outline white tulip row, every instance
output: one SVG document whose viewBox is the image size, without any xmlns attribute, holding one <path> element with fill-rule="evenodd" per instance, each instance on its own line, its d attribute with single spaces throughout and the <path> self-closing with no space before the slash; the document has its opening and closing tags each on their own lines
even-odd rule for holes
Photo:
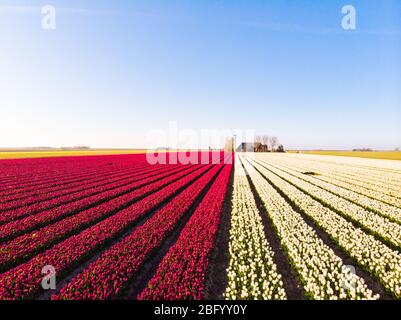
<svg viewBox="0 0 401 320">
<path fill-rule="evenodd" d="M 340 177 L 338 174 L 334 174 L 327 170 L 323 171 L 318 169 L 317 166 L 305 166 L 300 164 L 295 161 L 283 163 L 278 163 L 272 159 L 267 160 L 261 157 L 261 161 L 267 161 L 272 164 L 279 165 L 286 170 L 293 170 L 300 174 L 307 172 L 315 172 L 319 175 L 314 177 L 314 179 L 320 180 L 335 186 L 343 188 L 348 191 L 352 191 L 372 199 L 375 199 L 396 207 L 401 210 L 401 189 L 395 192 L 391 190 L 386 191 L 384 186 L 377 187 L 371 184 L 366 184 L 347 178 Z"/>
<path fill-rule="evenodd" d="M 366 195 L 371 196 L 376 199 L 379 194 L 379 199 L 384 196 L 383 200 L 397 206 L 401 206 L 401 191 L 400 186 L 391 186 L 388 182 L 369 181 L 356 178 L 352 178 L 349 173 L 350 169 L 345 170 L 341 172 L 332 171 L 329 169 L 325 171 L 321 171 L 322 175 L 327 177 L 336 181 L 340 181 L 348 185 L 353 189 L 358 188 L 357 191 L 363 194 L 369 191 L 374 193 L 366 193 Z M 384 200 L 389 199 L 391 200 Z"/>
<path fill-rule="evenodd" d="M 401 193 L 399 190 L 393 191 L 389 189 L 387 191 L 385 186 L 376 187 L 371 184 L 365 184 L 356 182 L 346 178 L 340 179 L 334 175 L 323 172 L 318 178 L 329 183 L 331 183 L 343 188 L 356 192 L 363 195 L 383 202 L 401 209 Z"/>
<path fill-rule="evenodd" d="M 391 249 L 380 241 L 376 240 L 373 236 L 367 234 L 339 215 L 312 198 L 273 173 L 259 165 L 255 164 L 265 177 L 284 193 L 310 218 L 323 230 L 345 251 L 360 265 L 370 271 L 383 285 L 383 286 L 397 298 L 401 298 L 401 254 L 397 251 Z"/>
<path fill-rule="evenodd" d="M 315 178 L 298 172 L 292 169 L 282 168 L 284 167 L 276 164 L 274 165 L 278 167 L 282 170 L 288 173 L 322 188 L 331 192 L 339 196 L 350 200 L 364 207 L 364 208 L 368 208 L 382 214 L 387 217 L 391 218 L 401 223 L 401 208 L 396 207 L 385 203 L 381 201 L 373 199 L 355 192 Z"/>
<path fill-rule="evenodd" d="M 228 283 L 225 294 L 225 299 L 244 299 L 281 300 L 286 299 L 286 295 L 283 285 L 282 279 L 273 260 L 274 253 L 270 247 L 266 239 L 262 221 L 246 176 L 240 162 L 236 158 L 235 165 L 235 173 L 232 203 L 231 224 L 229 246 L 229 267 L 227 271 L 228 277 Z"/>
<path fill-rule="evenodd" d="M 401 161 L 397 160 L 372 159 L 353 157 L 332 156 L 324 155 L 298 154 L 286 154 L 286 156 L 294 156 L 301 159 L 314 160 L 323 161 L 341 166 L 345 165 L 354 167 L 355 169 L 377 171 L 394 173 L 395 172 L 401 173 Z"/>
<path fill-rule="evenodd" d="M 341 212 L 343 216 L 359 223 L 360 225 L 376 234 L 396 246 L 401 248 L 401 225 L 391 221 L 379 215 L 365 209 L 357 205 L 319 187 L 295 176 L 289 174 L 266 163 L 263 163 L 263 165 L 284 179 L 298 187 L 303 191 L 313 197 L 318 199 L 324 203 Z M 305 180 L 309 180 L 308 176 Z"/>
<path fill-rule="evenodd" d="M 283 197 L 256 171 L 252 171 L 251 178 L 257 191 L 263 202 L 265 207 L 281 241 L 281 245 L 286 251 L 294 267 L 298 273 L 304 286 L 307 296 L 313 299 L 375 299 L 379 297 L 378 295 L 373 295 L 372 291 L 366 287 L 363 279 L 350 272 L 350 269 L 345 266 L 340 258 L 319 238 L 314 229 L 307 225 L 300 214 L 293 210 Z M 249 169 L 250 165 L 245 159 L 244 163 L 246 168 Z"/>
<path fill-rule="evenodd" d="M 305 155 L 293 154 L 272 155 L 268 154 L 269 158 L 275 158 L 281 161 L 289 159 L 293 159 L 299 162 L 305 163 L 309 166 L 313 167 L 323 165 L 330 168 L 331 170 L 339 172 L 346 172 L 349 176 L 363 181 L 372 182 L 378 182 L 386 185 L 392 188 L 399 188 L 401 185 L 400 176 L 401 178 L 401 171 L 388 171 L 384 169 L 389 160 L 374 160 L 375 167 L 359 167 L 355 165 L 356 161 L 361 160 L 357 158 L 336 157 L 342 160 L 330 161 L 328 160 L 329 156 L 315 155 L 310 155 L 306 158 L 302 157 Z"/>
<path fill-rule="evenodd" d="M 258 158 L 262 160 L 275 161 L 288 166 L 301 166 L 306 169 L 303 171 L 312 171 L 322 173 L 331 176 L 338 180 L 342 180 L 351 184 L 355 185 L 355 184 L 367 189 L 371 189 L 387 195 L 401 199 L 401 190 L 400 185 L 391 185 L 389 182 L 389 178 L 381 176 L 374 178 L 367 172 L 355 177 L 355 168 L 351 166 L 347 165 L 340 166 L 331 164 L 324 161 L 305 161 L 305 160 L 287 156 L 287 155 L 279 157 L 264 154 L 266 155 L 258 155 Z M 392 179 L 400 183 L 399 175 L 393 175 Z"/>
</svg>

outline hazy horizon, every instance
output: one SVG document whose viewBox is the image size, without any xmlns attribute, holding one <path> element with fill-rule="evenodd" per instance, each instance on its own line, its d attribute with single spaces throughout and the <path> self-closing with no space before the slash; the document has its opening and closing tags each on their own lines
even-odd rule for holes
<svg viewBox="0 0 401 320">
<path fill-rule="evenodd" d="M 23 150 L 39 151 L 48 149 L 59 150 L 80 150 L 78 149 L 86 150 L 79 147 L 74 147 L 64 146 L 60 147 L 56 146 L 52 147 L 43 146 L 35 147 L 37 146 L 25 147 L 0 147 L 0 151 L 10 150 L 11 151 L 25 151 Z M 298 151 L 357 151 L 367 151 L 365 152 L 374 151 L 401 151 L 399 147 L 392 148 L 394 149 L 366 148 L 370 150 L 362 150 L 363 148 L 338 149 L 325 149 L 319 148 L 311 149 L 289 148 L 285 148 L 286 150 L 293 151 L 291 150 Z M 91 150 L 148 150 L 146 149 L 153 150 L 150 148 L 142 147 L 125 147 L 121 148 L 107 147 L 96 147 L 84 146 Z M 180 150 L 189 150 L 184 148 Z M 207 150 L 205 148 L 198 150 Z M 237 148 L 241 145 L 238 143 Z"/>
</svg>

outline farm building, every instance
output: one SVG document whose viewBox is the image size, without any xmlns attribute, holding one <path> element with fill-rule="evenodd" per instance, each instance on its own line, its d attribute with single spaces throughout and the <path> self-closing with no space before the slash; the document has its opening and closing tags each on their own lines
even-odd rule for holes
<svg viewBox="0 0 401 320">
<path fill-rule="evenodd" d="M 241 144 L 237 149 L 236 151 L 241 152 L 268 152 L 268 148 L 267 145 L 257 142 L 255 143 L 241 143 Z"/>
</svg>

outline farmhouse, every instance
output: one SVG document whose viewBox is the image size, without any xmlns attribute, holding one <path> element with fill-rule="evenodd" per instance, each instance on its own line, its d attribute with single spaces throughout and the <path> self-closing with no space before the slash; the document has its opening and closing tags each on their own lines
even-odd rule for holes
<svg viewBox="0 0 401 320">
<path fill-rule="evenodd" d="M 268 148 L 267 145 L 257 142 L 253 143 L 241 143 L 241 144 L 237 149 L 236 151 L 241 152 L 268 152 Z"/>
</svg>

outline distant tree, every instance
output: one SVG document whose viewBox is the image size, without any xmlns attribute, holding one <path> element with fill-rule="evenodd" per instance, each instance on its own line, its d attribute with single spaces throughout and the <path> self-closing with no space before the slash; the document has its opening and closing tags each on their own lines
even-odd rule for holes
<svg viewBox="0 0 401 320">
<path fill-rule="evenodd" d="M 267 146 L 268 149 L 269 146 L 269 136 L 267 135 L 263 135 L 262 140 L 263 144 Z"/>
<path fill-rule="evenodd" d="M 83 150 L 87 150 L 91 148 L 89 146 L 81 145 L 76 145 L 78 146 L 75 146 L 71 149 Z"/>
<path fill-rule="evenodd" d="M 358 149 L 354 149 L 351 151 L 358 152 L 370 152 L 374 151 L 370 148 L 360 148 Z"/>
<path fill-rule="evenodd" d="M 284 153 L 285 151 L 284 147 L 281 143 L 277 148 L 276 152 L 280 152 Z"/>
<path fill-rule="evenodd" d="M 257 143 L 262 143 L 262 136 L 258 136 L 260 135 L 256 136 L 255 136 L 254 141 L 255 145 Z"/>
<path fill-rule="evenodd" d="M 398 146 L 396 149 L 395 147 L 395 151 L 398 151 L 396 152 L 400 151 L 400 149 Z"/>
<path fill-rule="evenodd" d="M 276 151 L 276 148 L 279 142 L 277 137 L 274 136 L 270 138 L 270 148 L 272 152 Z"/>
</svg>

